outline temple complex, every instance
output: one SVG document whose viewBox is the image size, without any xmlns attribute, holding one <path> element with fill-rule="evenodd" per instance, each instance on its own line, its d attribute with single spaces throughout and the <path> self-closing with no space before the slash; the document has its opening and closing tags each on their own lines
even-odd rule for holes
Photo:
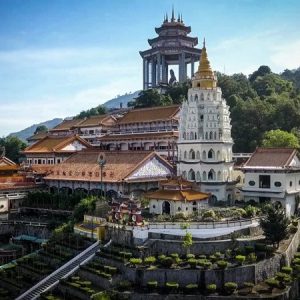
<svg viewBox="0 0 300 300">
<path fill-rule="evenodd" d="M 215 75 L 210 66 L 204 41 L 199 68 L 192 80 L 192 86 L 188 92 L 188 99 L 183 102 L 180 117 L 179 128 L 177 173 L 188 180 L 197 182 L 202 192 L 211 193 L 213 202 L 220 200 L 223 201 L 231 201 L 233 197 L 233 171 L 232 148 L 233 142 L 231 136 L 231 129 L 229 108 L 222 96 L 222 91 L 217 85 L 217 80 Z"/>
<path fill-rule="evenodd" d="M 178 65 L 179 67 L 178 82 L 184 82 L 187 78 L 187 64 L 191 65 L 191 78 L 194 74 L 194 63 L 200 60 L 201 50 L 195 47 L 198 43 L 198 38 L 187 36 L 191 31 L 191 27 L 185 25 L 180 14 L 176 19 L 174 15 L 174 10 L 172 10 L 172 15 L 169 21 L 167 14 L 165 17 L 162 25 L 154 30 L 159 36 L 148 40 L 148 42 L 151 47 L 150 49 L 139 52 L 143 60 L 143 89 L 155 88 L 169 84 L 173 84 L 177 79 L 172 69 L 169 70 L 169 66 L 174 65 Z M 167 75 L 170 71 L 170 77 Z"/>
</svg>

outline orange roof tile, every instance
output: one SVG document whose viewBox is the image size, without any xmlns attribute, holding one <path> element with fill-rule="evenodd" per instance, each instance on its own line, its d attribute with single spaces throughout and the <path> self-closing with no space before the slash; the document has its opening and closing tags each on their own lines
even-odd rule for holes
<svg viewBox="0 0 300 300">
<path fill-rule="evenodd" d="M 209 198 L 210 194 L 198 192 L 199 191 L 189 190 L 184 191 L 182 190 L 160 190 L 156 191 L 145 194 L 145 197 L 151 199 L 171 200 L 172 201 L 198 201 L 205 200 Z"/>
<path fill-rule="evenodd" d="M 59 124 L 50 130 L 50 132 L 61 131 L 67 131 L 80 124 L 83 120 L 84 119 L 73 119 L 71 120 L 65 120 L 63 121 Z"/>
<path fill-rule="evenodd" d="M 178 113 L 180 109 L 180 105 L 174 105 L 172 106 L 153 107 L 151 108 L 137 109 L 131 110 L 118 120 L 118 124 L 140 123 L 148 122 L 153 121 L 160 121 L 160 120 L 164 121 L 169 120 L 175 118 L 176 114 Z"/>
<path fill-rule="evenodd" d="M 16 163 L 11 160 L 8 158 L 4 156 L 1 156 L 0 159 L 0 166 L 16 166 Z"/>
<path fill-rule="evenodd" d="M 75 141 L 76 140 L 78 141 L 87 147 L 87 148 L 90 147 L 90 144 L 81 138 L 73 135 L 74 136 L 47 136 L 44 138 L 38 141 L 34 144 L 26 148 L 23 152 L 24 153 L 46 153 L 59 152 L 61 151 L 67 153 L 71 153 L 75 151 L 70 150 L 62 150 L 62 148 Z"/>
<path fill-rule="evenodd" d="M 38 133 L 33 135 L 28 138 L 27 137 L 27 141 L 36 141 L 41 139 L 47 136 L 48 133 L 46 132 L 40 132 Z"/>
<path fill-rule="evenodd" d="M 45 177 L 46 180 L 54 179 L 63 180 L 72 180 L 100 182 L 100 169 L 98 161 L 101 154 L 105 156 L 106 163 L 103 169 L 103 182 L 119 182 L 126 181 L 126 178 L 140 166 L 145 161 L 155 156 L 159 159 L 171 169 L 171 166 L 157 154 L 153 152 L 139 151 L 131 152 L 133 151 L 122 151 L 118 152 L 116 151 L 112 152 L 104 151 L 89 150 L 79 152 L 73 155 L 64 162 L 58 165 L 53 166 L 53 169 L 51 174 Z"/>
<path fill-rule="evenodd" d="M 76 127 L 81 127 L 79 128 L 86 127 L 90 127 L 102 125 L 105 126 L 110 126 L 115 124 L 116 122 L 115 118 L 109 115 L 95 115 L 97 116 L 92 116 L 84 120 L 78 124 L 73 126 Z"/>
</svg>

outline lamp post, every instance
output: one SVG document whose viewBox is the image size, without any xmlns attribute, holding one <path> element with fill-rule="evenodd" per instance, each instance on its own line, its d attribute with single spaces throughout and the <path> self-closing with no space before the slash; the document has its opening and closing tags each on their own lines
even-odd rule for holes
<svg viewBox="0 0 300 300">
<path fill-rule="evenodd" d="M 103 169 L 106 163 L 106 161 L 103 155 L 100 155 L 99 160 L 98 158 L 98 162 L 100 169 L 100 179 L 101 187 L 101 191 L 104 191 L 103 186 Z M 104 194 L 104 199 L 105 197 L 105 192 Z"/>
</svg>

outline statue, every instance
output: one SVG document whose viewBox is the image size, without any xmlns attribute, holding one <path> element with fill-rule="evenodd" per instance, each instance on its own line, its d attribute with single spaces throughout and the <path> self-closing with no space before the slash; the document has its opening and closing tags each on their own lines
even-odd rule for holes
<svg viewBox="0 0 300 300">
<path fill-rule="evenodd" d="M 5 157 L 6 153 L 6 151 L 5 146 L 4 146 L 0 148 L 0 152 L 1 150 L 2 152 L 0 155 L 0 157 Z"/>
<path fill-rule="evenodd" d="M 177 81 L 176 77 L 172 68 L 170 71 L 170 74 L 169 85 L 174 85 Z"/>
</svg>

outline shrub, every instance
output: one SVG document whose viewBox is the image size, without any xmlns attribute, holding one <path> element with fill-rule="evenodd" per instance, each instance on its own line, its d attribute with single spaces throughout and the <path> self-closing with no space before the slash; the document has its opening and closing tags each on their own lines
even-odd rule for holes
<svg viewBox="0 0 300 300">
<path fill-rule="evenodd" d="M 188 258 L 188 262 L 191 268 L 196 268 L 198 262 L 199 261 L 194 258 L 190 258 L 189 260 Z"/>
<path fill-rule="evenodd" d="M 208 210 L 204 212 L 202 216 L 202 220 L 205 221 L 213 221 L 217 219 L 215 212 L 212 210 Z"/>
<path fill-rule="evenodd" d="M 292 260 L 292 264 L 295 265 L 299 265 L 300 267 L 300 258 L 295 258 Z"/>
<path fill-rule="evenodd" d="M 115 275 L 117 272 L 117 268 L 112 266 L 104 266 L 104 270 L 108 273 L 112 275 Z"/>
<path fill-rule="evenodd" d="M 132 253 L 130 252 L 121 251 L 119 254 L 121 254 L 119 255 L 125 259 L 130 259 L 132 257 Z"/>
<path fill-rule="evenodd" d="M 154 280 L 153 281 L 149 281 L 147 282 L 147 286 L 149 289 L 153 289 L 157 288 L 158 284 L 158 282 Z"/>
<path fill-rule="evenodd" d="M 249 254 L 255 252 L 255 250 L 253 246 L 246 246 L 244 247 L 246 254 Z"/>
<path fill-rule="evenodd" d="M 249 254 L 248 253 L 247 260 L 251 263 L 255 263 L 257 261 L 257 257 L 255 253 L 254 252 Z"/>
<path fill-rule="evenodd" d="M 237 287 L 237 284 L 234 282 L 226 282 L 224 285 L 224 289 L 227 294 L 232 294 L 236 291 Z"/>
<path fill-rule="evenodd" d="M 195 258 L 195 255 L 193 254 L 187 254 L 186 257 L 188 259 Z"/>
<path fill-rule="evenodd" d="M 179 288 L 179 284 L 176 282 L 166 282 L 166 286 L 167 290 L 171 291 L 175 291 Z"/>
<path fill-rule="evenodd" d="M 132 265 L 137 266 L 142 264 L 142 259 L 140 258 L 131 258 L 129 261 Z"/>
<path fill-rule="evenodd" d="M 166 258 L 166 255 L 161 254 L 163 255 L 158 256 L 158 259 L 160 263 Z"/>
<path fill-rule="evenodd" d="M 216 252 L 214 255 L 215 257 L 220 258 L 222 256 L 221 252 Z"/>
<path fill-rule="evenodd" d="M 282 270 L 281 271 L 286 274 L 290 274 L 288 275 L 292 274 L 293 270 L 293 268 L 291 267 L 286 266 L 282 267 Z"/>
<path fill-rule="evenodd" d="M 174 259 L 179 258 L 179 257 L 178 253 L 174 253 L 170 254 L 170 258 L 171 257 Z"/>
<path fill-rule="evenodd" d="M 210 255 L 209 258 L 212 263 L 216 262 L 218 259 L 215 255 Z"/>
<path fill-rule="evenodd" d="M 298 220 L 296 219 L 297 220 L 292 220 L 292 225 L 296 227 L 298 227 Z"/>
<path fill-rule="evenodd" d="M 295 234 L 297 232 L 298 228 L 297 226 L 291 225 L 289 229 L 290 231 L 290 233 Z"/>
<path fill-rule="evenodd" d="M 243 285 L 244 288 L 253 288 L 254 287 L 254 283 L 250 282 L 244 282 Z"/>
<path fill-rule="evenodd" d="M 209 293 L 215 293 L 217 288 L 216 284 L 208 284 L 206 287 L 206 289 L 208 292 Z"/>
<path fill-rule="evenodd" d="M 223 260 L 219 260 L 218 262 L 217 260 L 217 266 L 221 269 L 226 269 L 228 265 L 228 262 Z"/>
<path fill-rule="evenodd" d="M 294 258 L 300 258 L 300 252 L 296 252 L 294 255 Z"/>
<path fill-rule="evenodd" d="M 238 264 L 242 265 L 244 262 L 246 258 L 245 256 L 241 255 L 237 255 L 235 258 L 238 263 Z"/>
<path fill-rule="evenodd" d="M 166 258 L 162 259 L 161 264 L 165 267 L 169 268 L 171 267 L 173 263 L 173 259 L 170 257 L 164 257 Z"/>
<path fill-rule="evenodd" d="M 149 256 L 145 258 L 144 261 L 146 264 L 154 264 L 156 262 L 156 258 L 153 256 Z"/>
<path fill-rule="evenodd" d="M 197 291 L 198 287 L 198 285 L 196 284 L 188 284 L 188 286 L 187 284 L 185 288 L 187 292 L 188 294 L 189 292 L 193 294 Z"/>
<path fill-rule="evenodd" d="M 265 283 L 271 288 L 276 288 L 274 287 L 279 288 L 280 288 L 280 284 L 279 280 L 277 280 L 273 278 L 268 278 L 270 279 L 265 280 Z"/>
<path fill-rule="evenodd" d="M 206 259 L 206 255 L 199 255 L 198 258 L 201 259 Z"/>
<path fill-rule="evenodd" d="M 121 280 L 123 281 L 119 281 L 118 284 L 119 289 L 125 291 L 123 290 L 127 290 L 131 288 L 132 287 L 132 283 L 131 282 L 126 280 Z"/>
<path fill-rule="evenodd" d="M 258 210 L 257 208 L 251 205 L 247 205 L 244 209 L 245 213 L 245 217 L 251 218 L 255 216 L 257 214 Z"/>
<path fill-rule="evenodd" d="M 208 261 L 206 261 L 203 266 L 205 270 L 206 269 L 210 269 L 212 267 L 212 263 Z"/>
</svg>

